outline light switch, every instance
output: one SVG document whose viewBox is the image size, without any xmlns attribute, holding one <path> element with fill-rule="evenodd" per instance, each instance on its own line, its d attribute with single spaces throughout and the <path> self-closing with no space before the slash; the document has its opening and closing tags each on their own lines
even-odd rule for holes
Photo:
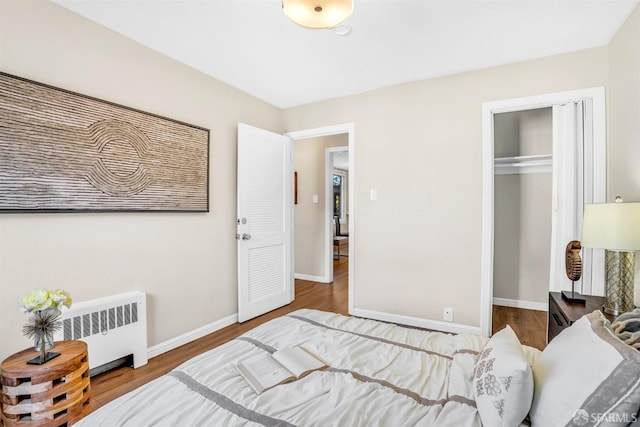
<svg viewBox="0 0 640 427">
<path fill-rule="evenodd" d="M 376 201 L 378 196 L 377 195 L 377 189 L 371 189 L 370 192 L 370 200 L 372 201 Z"/>
<path fill-rule="evenodd" d="M 317 204 L 319 199 L 318 200 L 318 195 L 316 194 L 315 193 L 312 197 L 312 202 L 315 204 Z"/>
</svg>

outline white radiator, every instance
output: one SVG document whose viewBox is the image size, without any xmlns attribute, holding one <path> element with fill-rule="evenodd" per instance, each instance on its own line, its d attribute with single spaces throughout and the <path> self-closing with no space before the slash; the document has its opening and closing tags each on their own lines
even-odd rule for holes
<svg viewBox="0 0 640 427">
<path fill-rule="evenodd" d="M 81 340 L 87 343 L 90 369 L 97 368 L 133 354 L 133 363 L 134 369 L 147 364 L 146 293 L 138 291 L 134 291 L 108 297 L 82 302 L 74 302 L 69 310 L 62 308 L 62 329 L 54 335 L 54 340 Z"/>
</svg>

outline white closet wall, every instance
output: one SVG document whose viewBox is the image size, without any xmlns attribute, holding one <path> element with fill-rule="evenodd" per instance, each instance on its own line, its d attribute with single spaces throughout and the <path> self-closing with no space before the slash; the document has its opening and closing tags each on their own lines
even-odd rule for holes
<svg viewBox="0 0 640 427">
<path fill-rule="evenodd" d="M 552 108 L 544 108 L 494 115 L 494 151 L 496 159 L 494 205 L 494 302 L 520 306 L 545 305 L 548 299 L 550 269 L 552 178 L 551 156 L 552 150 Z"/>
</svg>

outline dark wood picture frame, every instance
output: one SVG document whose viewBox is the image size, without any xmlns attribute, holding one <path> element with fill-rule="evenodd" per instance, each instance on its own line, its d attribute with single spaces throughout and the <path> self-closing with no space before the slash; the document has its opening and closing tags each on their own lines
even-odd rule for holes
<svg viewBox="0 0 640 427">
<path fill-rule="evenodd" d="M 209 212 L 209 130 L 204 128 L 15 76 L 0 72 L 0 191 L 0 213 L 25 212 L 69 212 L 98 211 L 130 212 L 141 211 L 174 212 Z"/>
</svg>

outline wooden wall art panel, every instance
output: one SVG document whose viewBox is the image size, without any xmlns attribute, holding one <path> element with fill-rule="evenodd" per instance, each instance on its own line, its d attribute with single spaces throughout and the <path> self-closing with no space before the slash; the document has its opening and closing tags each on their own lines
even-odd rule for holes
<svg viewBox="0 0 640 427">
<path fill-rule="evenodd" d="M 0 72 L 0 212 L 117 211 L 177 211 L 208 212 L 209 130 L 6 74 Z"/>
</svg>

